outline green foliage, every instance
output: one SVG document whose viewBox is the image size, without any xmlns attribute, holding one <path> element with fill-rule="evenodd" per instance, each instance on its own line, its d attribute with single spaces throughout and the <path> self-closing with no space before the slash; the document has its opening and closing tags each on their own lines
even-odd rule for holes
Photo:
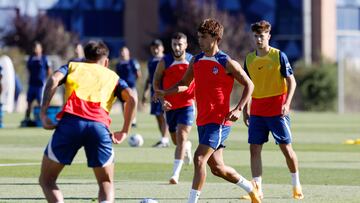
<svg viewBox="0 0 360 203">
<path fill-rule="evenodd" d="M 324 61 L 324 62 L 318 64 L 314 64 L 308 67 L 304 66 L 297 67 L 295 70 L 295 74 L 297 81 L 297 94 L 300 98 L 297 103 L 297 106 L 304 110 L 315 111 L 334 111 L 336 106 L 337 92 L 337 69 L 336 64 Z"/>
</svg>

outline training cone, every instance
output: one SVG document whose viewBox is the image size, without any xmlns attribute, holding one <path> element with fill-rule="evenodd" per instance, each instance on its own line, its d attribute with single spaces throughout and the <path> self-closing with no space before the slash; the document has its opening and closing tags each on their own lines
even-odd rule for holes
<svg viewBox="0 0 360 203">
<path fill-rule="evenodd" d="M 355 144 L 355 140 L 349 139 L 347 139 L 347 141 L 346 139 L 344 143 L 350 145 Z"/>
</svg>

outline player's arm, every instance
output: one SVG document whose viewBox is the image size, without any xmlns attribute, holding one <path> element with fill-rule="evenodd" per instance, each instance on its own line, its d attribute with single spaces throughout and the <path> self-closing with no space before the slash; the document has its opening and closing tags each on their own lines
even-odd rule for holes
<svg viewBox="0 0 360 203">
<path fill-rule="evenodd" d="M 113 143 L 118 144 L 119 144 L 124 141 L 128 134 L 131 128 L 131 124 L 134 117 L 135 117 L 137 106 L 137 101 L 138 103 L 137 97 L 133 90 L 127 86 L 126 82 L 122 80 L 119 80 L 119 83 L 115 89 L 116 93 L 114 94 L 119 96 L 118 96 L 123 103 L 124 101 L 124 122 L 121 131 L 114 132 L 112 135 L 112 139 Z M 120 92 L 120 95 L 118 93 Z"/>
<path fill-rule="evenodd" d="M 45 87 L 41 104 L 41 110 L 40 115 L 44 129 L 53 129 L 56 127 L 48 117 L 47 114 L 47 110 L 50 104 L 50 102 L 54 95 L 58 86 L 59 86 L 65 77 L 67 73 L 65 75 L 64 72 L 58 71 L 56 71 L 49 77 L 46 83 Z"/>
<path fill-rule="evenodd" d="M 166 90 L 160 91 L 155 91 L 155 94 L 159 96 L 160 97 L 164 97 L 162 96 L 174 94 L 186 91 L 193 80 L 194 76 L 193 69 L 194 58 L 193 57 L 189 64 L 188 68 L 183 77 L 180 81 L 173 86 Z"/>
<path fill-rule="evenodd" d="M 138 61 L 136 60 L 134 60 L 134 64 L 136 71 L 136 78 L 139 79 L 142 77 L 141 71 L 141 67 Z"/>
<path fill-rule="evenodd" d="M 144 86 L 144 90 L 143 91 L 141 103 L 144 105 L 146 101 L 146 95 L 150 88 L 150 77 L 149 75 L 146 79 Z"/>
<path fill-rule="evenodd" d="M 290 110 L 290 106 L 295 92 L 296 86 L 296 81 L 294 75 L 289 75 L 291 76 L 286 77 L 287 87 L 287 97 L 285 102 L 282 108 L 282 116 L 289 114 Z"/>
<path fill-rule="evenodd" d="M 250 111 L 251 101 L 251 97 L 248 102 L 244 105 L 244 108 L 242 112 L 243 112 L 243 121 L 244 123 L 248 128 L 249 124 Z M 245 60 L 243 69 L 247 75 L 248 76 L 250 77 L 247 67 L 246 60 Z"/>
<path fill-rule="evenodd" d="M 244 89 L 241 97 L 239 102 L 235 108 L 231 111 L 229 113 L 226 118 L 226 120 L 235 121 L 240 117 L 241 112 L 246 104 L 250 100 L 251 96 L 252 93 L 254 89 L 254 85 L 251 80 L 247 75 L 245 71 L 244 71 L 239 63 L 231 59 L 229 59 L 226 65 L 226 69 L 229 73 L 233 75 L 233 76 L 238 82 L 244 86 Z"/>
<path fill-rule="evenodd" d="M 285 102 L 282 107 L 282 116 L 288 115 L 290 111 L 290 107 L 291 103 L 296 87 L 296 82 L 295 77 L 294 77 L 292 68 L 288 59 L 285 53 L 284 52 L 280 52 L 280 71 L 282 76 L 286 79 L 287 89 L 287 97 Z"/>
</svg>

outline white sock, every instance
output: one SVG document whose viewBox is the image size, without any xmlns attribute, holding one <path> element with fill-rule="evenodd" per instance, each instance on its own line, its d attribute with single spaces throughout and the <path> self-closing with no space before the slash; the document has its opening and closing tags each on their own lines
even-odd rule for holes
<svg viewBox="0 0 360 203">
<path fill-rule="evenodd" d="M 241 187 L 243 189 L 248 193 L 249 193 L 254 190 L 252 183 L 244 178 L 245 177 L 240 176 L 240 177 L 239 181 L 235 184 Z"/>
<path fill-rule="evenodd" d="M 289 173 L 291 174 L 292 184 L 294 187 L 302 185 L 300 184 L 299 173 L 298 171 L 295 173 Z"/>
<path fill-rule="evenodd" d="M 180 174 L 183 163 L 183 160 L 177 159 L 174 160 L 173 172 L 173 176 L 171 177 L 176 177 L 178 178 Z"/>
<path fill-rule="evenodd" d="M 257 184 L 259 192 L 260 191 L 262 191 L 262 177 L 260 176 L 258 177 L 253 177 L 254 182 Z"/>
<path fill-rule="evenodd" d="M 169 143 L 169 138 L 167 137 L 162 137 L 160 141 L 162 142 L 160 143 Z"/>
<path fill-rule="evenodd" d="M 192 189 L 191 189 L 188 201 L 188 203 L 197 203 L 198 200 L 200 195 L 201 191 L 196 190 Z"/>
<path fill-rule="evenodd" d="M 101 201 L 100 203 L 111 203 L 111 201 L 103 200 L 105 201 Z"/>
</svg>

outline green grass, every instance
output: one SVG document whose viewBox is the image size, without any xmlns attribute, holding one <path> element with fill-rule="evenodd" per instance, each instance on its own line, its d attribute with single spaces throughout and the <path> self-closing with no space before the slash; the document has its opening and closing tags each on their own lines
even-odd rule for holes
<svg viewBox="0 0 360 203">
<path fill-rule="evenodd" d="M 301 202 L 358 202 L 360 186 L 360 145 L 346 145 L 342 143 L 347 139 L 360 139 L 360 114 L 353 114 L 339 115 L 331 113 L 309 113 L 295 112 L 292 116 L 292 127 L 294 142 L 293 146 L 297 153 L 299 160 L 301 180 L 306 198 Z M 145 197 L 157 199 L 161 202 L 186 202 L 193 174 L 193 166 L 184 166 L 181 174 L 180 185 L 168 185 L 167 182 L 172 170 L 174 147 L 162 149 L 155 149 L 150 146 L 159 139 L 159 133 L 155 123 L 155 119 L 146 113 L 140 112 L 138 116 L 138 128 L 132 131 L 143 135 L 145 142 L 144 146 L 140 148 L 131 148 L 125 143 L 115 146 L 116 171 L 115 175 L 116 195 L 116 202 L 136 202 Z M 52 133 L 40 128 L 17 128 L 23 115 L 17 114 L 5 114 L 4 119 L 5 128 L 0 130 L 0 202 L 45 202 L 44 197 L 37 183 L 43 151 Z M 263 153 L 263 171 L 265 198 L 264 202 L 292 202 L 290 195 L 290 179 L 284 158 L 272 138 L 269 143 L 264 146 Z M 92 170 L 87 167 L 84 152 L 80 150 L 72 165 L 65 168 L 59 179 L 59 185 L 64 194 L 66 202 L 91 202 L 95 199 L 97 192 L 97 187 Z M 246 177 L 250 177 L 249 156 L 247 140 L 247 129 L 240 120 L 234 126 L 230 136 L 226 143 L 227 147 L 224 154 L 225 162 Z M 199 202 L 246 202 L 237 198 L 245 193 L 242 190 L 212 175 L 208 169 L 208 177 Z M 112 130 L 120 129 L 122 123 L 121 114 L 113 114 Z M 194 150 L 197 142 L 196 126 L 190 134 Z"/>
</svg>

